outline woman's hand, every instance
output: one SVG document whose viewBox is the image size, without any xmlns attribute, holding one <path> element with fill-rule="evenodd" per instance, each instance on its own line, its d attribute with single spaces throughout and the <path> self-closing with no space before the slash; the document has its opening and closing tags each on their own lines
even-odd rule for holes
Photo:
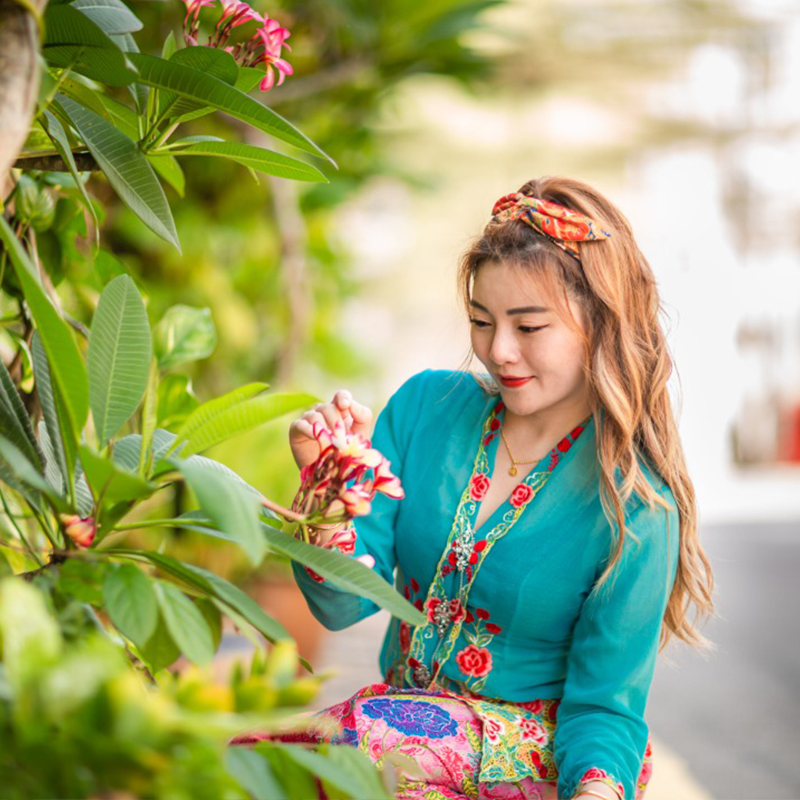
<svg viewBox="0 0 800 800">
<path fill-rule="evenodd" d="M 289 439 L 294 459 L 300 469 L 316 460 L 320 454 L 320 445 L 313 436 L 312 426 L 315 422 L 332 431 L 337 423 L 343 424 L 346 432 L 360 434 L 366 438 L 370 438 L 373 424 L 373 413 L 369 408 L 355 401 L 348 390 L 338 390 L 330 403 L 319 403 L 291 424 L 289 430 Z"/>
</svg>

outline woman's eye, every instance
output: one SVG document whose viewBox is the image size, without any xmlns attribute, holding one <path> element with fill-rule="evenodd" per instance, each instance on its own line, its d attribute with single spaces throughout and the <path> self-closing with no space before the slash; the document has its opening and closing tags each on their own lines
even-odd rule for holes
<svg viewBox="0 0 800 800">
<path fill-rule="evenodd" d="M 474 318 L 470 318 L 470 323 L 479 328 L 482 328 L 490 325 L 490 323 L 485 321 Z"/>
<path fill-rule="evenodd" d="M 529 327 L 531 326 L 519 326 L 519 330 L 524 333 L 532 333 L 541 330 L 548 326 Z"/>
</svg>

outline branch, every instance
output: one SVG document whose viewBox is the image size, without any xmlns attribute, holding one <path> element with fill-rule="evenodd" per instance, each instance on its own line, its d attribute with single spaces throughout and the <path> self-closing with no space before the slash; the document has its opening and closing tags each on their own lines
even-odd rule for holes
<svg viewBox="0 0 800 800">
<path fill-rule="evenodd" d="M 69 168 L 60 156 L 53 155 L 51 156 L 28 157 L 18 159 L 13 165 L 15 168 L 27 170 L 35 170 L 59 172 L 68 172 Z M 87 152 L 79 152 L 73 154 L 77 172 L 97 171 L 101 170 L 99 166 L 92 155 Z"/>
</svg>

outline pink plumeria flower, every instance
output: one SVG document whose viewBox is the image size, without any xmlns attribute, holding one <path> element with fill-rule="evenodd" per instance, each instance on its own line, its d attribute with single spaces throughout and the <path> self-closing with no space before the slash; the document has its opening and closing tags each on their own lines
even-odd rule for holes
<svg viewBox="0 0 800 800">
<path fill-rule="evenodd" d="M 348 514 L 352 516 L 363 516 L 369 513 L 371 509 L 371 498 L 370 493 L 360 486 L 356 485 L 346 489 L 340 493 L 339 498 L 343 503 Z"/>
<path fill-rule="evenodd" d="M 269 91 L 275 84 L 275 73 L 273 69 L 277 70 L 279 78 L 277 83 L 278 87 L 283 83 L 285 76 L 293 74 L 293 67 L 280 56 L 282 46 L 291 52 L 291 48 L 284 40 L 290 36 L 290 32 L 273 19 L 267 18 L 263 27 L 256 31 L 255 36 L 260 37 L 264 50 L 263 54 L 253 61 L 252 66 L 262 63 L 266 63 L 266 74 L 260 85 L 261 91 Z"/>
<path fill-rule="evenodd" d="M 218 26 L 225 20 L 229 20 L 228 24 L 232 27 L 237 27 L 250 21 L 255 20 L 262 24 L 265 22 L 264 17 L 258 12 L 253 9 L 248 3 L 241 0 L 220 0 L 223 7 L 223 13 Z"/>
<path fill-rule="evenodd" d="M 60 519 L 64 526 L 64 531 L 67 536 L 80 547 L 85 549 L 90 547 L 96 535 L 96 526 L 92 517 L 82 518 L 77 515 L 60 514 Z"/>
<path fill-rule="evenodd" d="M 399 478 L 391 473 L 389 469 L 390 465 L 389 461 L 382 459 L 375 471 L 374 490 L 395 499 L 401 499 L 405 497 Z"/>
<path fill-rule="evenodd" d="M 187 8 L 187 17 L 192 14 L 198 13 L 201 7 L 209 7 L 214 5 L 213 0 L 182 0 L 185 4 Z"/>
</svg>

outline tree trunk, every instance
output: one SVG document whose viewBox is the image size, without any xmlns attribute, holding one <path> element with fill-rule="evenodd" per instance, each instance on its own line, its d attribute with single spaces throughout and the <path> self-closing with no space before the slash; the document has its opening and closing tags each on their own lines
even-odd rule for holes
<svg viewBox="0 0 800 800">
<path fill-rule="evenodd" d="M 15 0 L 0 0 L 0 200 L 6 196 L 10 188 L 8 184 L 8 172 L 15 161 L 28 135 L 30 124 L 35 111 L 39 82 L 37 56 L 39 49 L 39 28 L 33 15 Z M 46 0 L 31 0 L 31 4 L 40 14 L 46 4 Z"/>
</svg>

